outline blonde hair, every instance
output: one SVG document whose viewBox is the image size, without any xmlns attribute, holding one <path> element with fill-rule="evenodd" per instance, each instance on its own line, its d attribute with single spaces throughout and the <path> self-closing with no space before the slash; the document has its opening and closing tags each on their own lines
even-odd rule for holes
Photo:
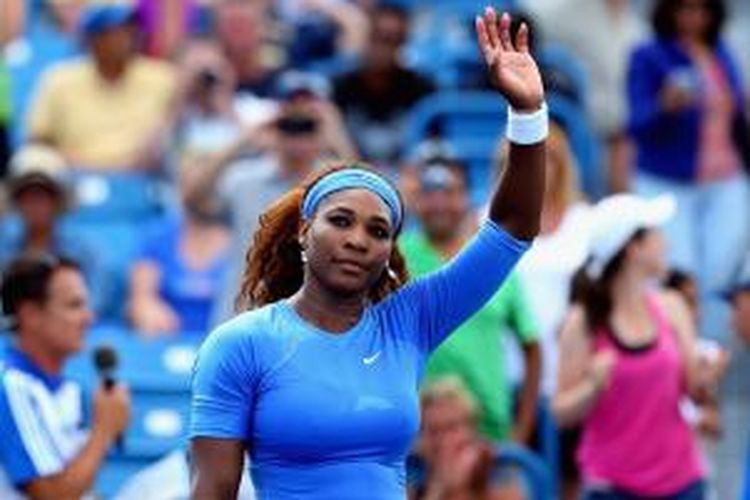
<svg viewBox="0 0 750 500">
<path fill-rule="evenodd" d="M 546 193 L 547 199 L 551 200 L 558 207 L 567 207 L 574 203 L 582 198 L 579 181 L 577 162 L 571 150 L 568 137 L 563 128 L 553 123 L 550 127 L 550 131 L 547 140 L 547 164 L 552 166 L 558 174 L 554 182 L 547 187 L 552 191 Z"/>
<path fill-rule="evenodd" d="M 546 144 L 548 182 L 546 188 L 545 203 L 551 202 L 556 208 L 563 209 L 583 198 L 580 187 L 577 162 L 572 152 L 567 134 L 561 126 L 551 121 Z M 498 178 L 502 175 L 507 161 L 508 149 L 508 141 L 503 137 L 498 143 L 495 154 L 495 171 Z M 553 179 L 551 183 L 548 179 Z"/>
<path fill-rule="evenodd" d="M 466 388 L 460 377 L 453 375 L 448 375 L 436 379 L 427 383 L 420 393 L 420 405 L 423 412 L 428 408 L 438 403 L 446 401 L 456 402 L 463 406 L 470 418 L 476 422 L 480 415 L 480 409 L 478 403 L 472 395 Z"/>
</svg>

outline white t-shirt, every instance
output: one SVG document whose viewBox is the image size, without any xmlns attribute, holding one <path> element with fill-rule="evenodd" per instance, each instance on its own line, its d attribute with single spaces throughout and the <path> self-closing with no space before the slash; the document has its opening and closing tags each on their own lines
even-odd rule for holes
<svg viewBox="0 0 750 500">
<path fill-rule="evenodd" d="M 567 210 L 559 227 L 555 232 L 537 237 L 533 245 L 520 262 L 517 269 L 539 328 L 539 336 L 543 359 L 543 367 L 541 385 L 541 395 L 552 396 L 556 388 L 557 377 L 558 333 L 569 306 L 571 282 L 575 273 L 586 260 L 589 249 L 590 223 L 591 208 L 582 202 L 573 205 Z M 512 377 L 520 377 L 520 360 L 516 359 L 509 363 Z"/>
</svg>

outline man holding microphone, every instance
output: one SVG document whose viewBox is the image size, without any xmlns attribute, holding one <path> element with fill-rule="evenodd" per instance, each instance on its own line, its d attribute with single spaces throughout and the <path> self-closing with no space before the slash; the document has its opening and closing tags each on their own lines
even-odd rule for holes
<svg viewBox="0 0 750 500">
<path fill-rule="evenodd" d="M 94 395 L 90 430 L 84 428 L 82 391 L 78 385 L 62 376 L 65 362 L 82 348 L 85 334 L 92 321 L 86 287 L 80 270 L 74 262 L 53 257 L 40 259 L 21 258 L 8 266 L 0 286 L 3 314 L 9 319 L 13 337 L 12 345 L 0 354 L 0 487 L 0 498 L 86 498 L 91 491 L 98 471 L 108 451 L 127 426 L 130 410 L 129 394 L 125 388 L 116 384 L 110 387 L 101 386 Z"/>
</svg>

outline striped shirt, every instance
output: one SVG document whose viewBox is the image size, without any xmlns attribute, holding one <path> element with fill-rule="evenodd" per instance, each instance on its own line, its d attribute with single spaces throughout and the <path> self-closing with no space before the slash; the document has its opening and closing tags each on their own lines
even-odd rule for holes
<svg viewBox="0 0 750 500">
<path fill-rule="evenodd" d="M 51 376 L 43 372 L 23 353 L 9 347 L 0 357 L 0 458 L 0 498 L 5 499 L 23 498 L 21 488 L 39 478 L 54 475 L 63 471 L 84 445 L 87 433 L 83 426 L 82 391 L 76 383 L 57 376 Z"/>
</svg>

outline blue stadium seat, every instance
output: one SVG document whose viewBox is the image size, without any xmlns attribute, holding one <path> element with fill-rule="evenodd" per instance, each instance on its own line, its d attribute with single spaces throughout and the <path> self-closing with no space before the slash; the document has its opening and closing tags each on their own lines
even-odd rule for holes
<svg viewBox="0 0 750 500">
<path fill-rule="evenodd" d="M 412 111 L 407 128 L 407 142 L 411 147 L 415 147 L 425 140 L 436 135 L 442 137 L 456 152 L 459 157 L 467 163 L 473 203 L 482 204 L 486 200 L 492 168 L 491 163 L 498 137 L 504 132 L 507 104 L 497 93 L 481 91 L 442 91 L 427 97 L 418 103 Z"/>
<path fill-rule="evenodd" d="M 190 379 L 194 358 L 204 336 L 190 333 L 179 334 L 174 337 L 157 339 L 142 339 L 130 330 L 112 327 L 98 327 L 90 332 L 84 351 L 72 359 L 66 368 L 67 375 L 79 381 L 90 395 L 99 381 L 92 360 L 95 349 L 102 345 L 109 345 L 118 353 L 117 379 L 126 382 L 131 391 L 133 410 L 131 416 L 131 424 L 124 437 L 123 446 L 111 454 L 97 480 L 97 491 L 105 498 L 110 498 L 131 475 L 174 449 L 186 447 L 189 416 L 190 394 Z"/>
<path fill-rule="evenodd" d="M 177 333 L 174 337 L 154 339 L 145 339 L 138 337 L 136 333 L 129 330 L 115 327 L 101 327 L 93 330 L 89 335 L 86 349 L 69 362 L 69 372 L 81 379 L 95 380 L 95 373 L 92 361 L 93 352 L 100 345 L 110 345 L 118 354 L 118 365 L 117 376 L 128 383 L 131 388 L 140 390 L 159 391 L 169 393 L 184 393 L 189 391 L 189 381 L 195 356 L 204 336 L 187 333 Z"/>
<path fill-rule="evenodd" d="M 447 141 L 470 166 L 469 175 L 473 202 L 482 203 L 487 197 L 493 170 L 491 163 L 499 137 L 504 132 L 507 104 L 497 93 L 490 91 L 450 91 L 446 90 L 429 96 L 418 103 L 413 110 L 407 126 L 407 143 L 413 148 L 426 139 L 437 135 Z M 593 198 L 598 198 L 604 192 L 604 179 L 601 167 L 600 146 L 596 137 L 588 122 L 585 112 L 563 97 L 551 94 L 547 98 L 551 116 L 567 130 L 580 171 L 583 190 Z"/>
<path fill-rule="evenodd" d="M 124 440 L 124 452 L 129 455 L 159 455 L 187 445 L 187 434 L 189 421 L 190 399 L 190 394 L 189 390 L 181 392 L 164 392 L 139 389 L 133 388 L 132 393 L 133 409 L 131 419 L 131 423 Z"/>
<path fill-rule="evenodd" d="M 77 205 L 66 217 L 64 222 L 71 232 L 81 238 L 96 254 L 99 259 L 104 282 L 93 288 L 106 297 L 97 297 L 99 303 L 104 304 L 100 313 L 104 320 L 121 320 L 124 314 L 123 306 L 126 302 L 130 268 L 141 247 L 143 235 L 147 233 L 149 228 L 163 219 L 167 211 L 168 189 L 159 179 L 147 174 L 133 173 L 103 173 L 77 171 L 72 174 L 71 182 L 76 194 Z"/>
<path fill-rule="evenodd" d="M 146 218 L 158 216 L 164 213 L 168 193 L 166 185 L 163 180 L 154 175 L 130 172 L 105 173 L 77 170 L 72 173 L 71 182 L 75 189 L 77 205 L 71 217 L 79 223 L 92 222 L 108 222 L 115 220 L 141 221 Z"/>
<path fill-rule="evenodd" d="M 587 109 L 587 98 L 589 91 L 589 75 L 587 70 L 582 61 L 571 52 L 564 46 L 555 43 L 546 43 L 539 51 L 538 56 L 540 65 L 544 68 L 548 78 L 555 79 L 557 73 L 563 74 L 566 80 L 570 80 L 575 88 L 575 96 L 570 96 L 570 99 L 574 97 L 579 107 L 583 109 Z"/>
</svg>

